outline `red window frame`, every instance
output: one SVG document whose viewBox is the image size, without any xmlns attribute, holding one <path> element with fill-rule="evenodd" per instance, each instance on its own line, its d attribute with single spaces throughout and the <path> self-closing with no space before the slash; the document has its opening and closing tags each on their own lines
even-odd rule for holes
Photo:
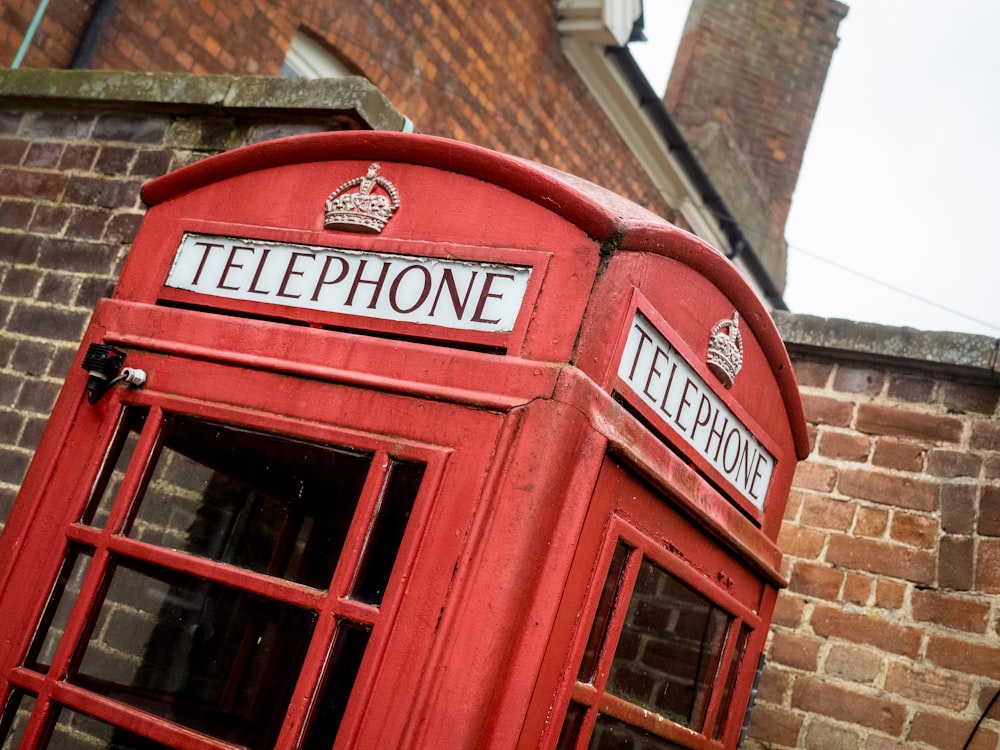
<svg viewBox="0 0 1000 750">
<path fill-rule="evenodd" d="M 671 505 L 669 497 L 651 488 L 610 455 L 602 466 L 560 614 L 564 624 L 572 620 L 574 629 L 568 650 L 563 650 L 562 676 L 543 731 L 543 747 L 587 748 L 599 712 L 682 747 L 718 749 L 733 741 L 741 729 L 743 710 L 720 714 L 728 690 L 729 707 L 744 706 L 754 677 L 756 659 L 738 658 L 737 648 L 753 653 L 761 648 L 767 632 L 758 613 L 765 593 L 762 583 L 733 556 L 717 546 Z M 647 560 L 730 616 L 722 653 L 708 695 L 709 701 L 703 723 L 704 731 L 695 731 L 607 692 L 607 680 L 642 560 Z M 617 546 L 624 545 L 628 551 L 605 629 L 592 682 L 581 681 L 578 674 L 591 634 Z M 575 742 L 559 737 L 571 703 L 584 709 Z"/>
<path fill-rule="evenodd" d="M 71 547 L 92 549 L 92 559 L 47 673 L 15 665 L 5 676 L 8 686 L 5 704 L 19 691 L 35 696 L 34 707 L 21 739 L 23 746 L 36 746 L 47 731 L 52 702 L 164 744 L 194 748 L 233 748 L 238 747 L 69 683 L 65 678 L 98 602 L 106 571 L 112 558 L 133 561 L 167 571 L 178 572 L 317 613 L 312 637 L 275 748 L 294 747 L 303 732 L 339 621 L 344 620 L 371 628 L 371 634 L 338 736 L 341 740 L 358 731 L 363 706 L 372 690 L 380 655 L 385 651 L 400 596 L 396 590 L 410 568 L 450 454 L 450 449 L 395 435 L 389 436 L 189 397 L 154 392 L 116 390 L 106 396 L 105 418 L 100 424 L 92 450 L 67 453 L 60 462 L 63 481 L 55 482 L 46 493 L 62 507 L 62 518 L 43 566 L 37 569 L 23 616 L 17 663 L 21 665 Z M 121 532 L 148 471 L 165 413 L 181 414 L 208 421 L 237 425 L 251 430 L 368 452 L 373 457 L 332 582 L 326 591 L 129 538 Z M 425 468 L 408 526 L 397 554 L 396 563 L 380 606 L 350 599 L 349 590 L 360 561 L 391 458 L 424 464 Z M 149 410 L 109 517 L 101 529 L 78 521 L 91 499 L 92 489 L 107 461 L 115 461 L 110 449 L 127 407 Z"/>
</svg>

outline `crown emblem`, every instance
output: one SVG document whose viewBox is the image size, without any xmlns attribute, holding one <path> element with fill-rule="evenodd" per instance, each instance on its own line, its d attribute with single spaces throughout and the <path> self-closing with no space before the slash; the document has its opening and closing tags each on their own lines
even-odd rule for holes
<svg viewBox="0 0 1000 750">
<path fill-rule="evenodd" d="M 742 338 L 739 328 L 739 317 L 738 312 L 734 312 L 733 319 L 719 321 L 713 328 L 709 338 L 707 357 L 707 363 L 712 372 L 716 375 L 726 388 L 731 388 L 742 366 L 743 360 L 743 349 Z"/>
<path fill-rule="evenodd" d="M 379 166 L 376 162 L 369 166 L 366 176 L 352 179 L 338 187 L 327 199 L 325 209 L 325 228 L 372 233 L 380 233 L 400 204 L 398 192 L 395 186 L 387 179 L 378 175 Z M 386 193 L 372 193 L 376 186 L 380 187 Z M 361 186 L 357 192 L 346 192 L 356 186 Z"/>
</svg>

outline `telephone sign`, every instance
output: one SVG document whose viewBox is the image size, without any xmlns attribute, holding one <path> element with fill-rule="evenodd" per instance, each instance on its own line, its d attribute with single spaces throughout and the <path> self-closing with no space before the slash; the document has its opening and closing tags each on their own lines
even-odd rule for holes
<svg viewBox="0 0 1000 750">
<path fill-rule="evenodd" d="M 458 330 L 512 331 L 526 291 L 532 269 L 522 266 L 360 251 L 338 248 L 185 233 L 164 286 L 206 295 L 390 320 L 440 325 Z"/>
<path fill-rule="evenodd" d="M 748 427 L 738 418 L 663 334 L 638 310 L 630 323 L 626 346 L 619 363 L 618 376 L 628 388 L 629 396 L 638 399 L 652 411 L 656 425 L 672 436 L 676 435 L 714 469 L 748 502 L 759 510 L 763 508 L 775 462 L 774 457 Z"/>
</svg>

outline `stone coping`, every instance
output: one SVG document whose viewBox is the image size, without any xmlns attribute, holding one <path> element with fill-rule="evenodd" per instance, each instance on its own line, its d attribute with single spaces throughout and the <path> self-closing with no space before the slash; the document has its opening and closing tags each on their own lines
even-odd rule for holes
<svg viewBox="0 0 1000 750">
<path fill-rule="evenodd" d="M 361 76 L 336 79 L 277 78 L 163 73 L 140 73 L 117 71 L 37 69 L 24 68 L 15 70 L 0 70 L 0 107 L 39 106 L 49 108 L 98 108 L 112 110 L 142 110 L 154 112 L 262 117 L 273 116 L 332 120 L 360 129 L 403 130 L 409 122 L 371 82 Z"/>
<path fill-rule="evenodd" d="M 839 319 L 830 319 L 775 310 L 772 316 L 789 352 L 838 358 L 846 357 L 862 361 L 890 364 L 1000 384 L 1000 339 L 984 335 L 920 330 L 907 327 L 898 327 Z"/>
</svg>

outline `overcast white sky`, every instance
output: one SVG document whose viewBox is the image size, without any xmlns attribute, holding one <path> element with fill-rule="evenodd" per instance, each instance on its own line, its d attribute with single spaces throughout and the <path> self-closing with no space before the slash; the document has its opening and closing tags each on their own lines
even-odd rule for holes
<svg viewBox="0 0 1000 750">
<path fill-rule="evenodd" d="M 839 28 L 840 44 L 835 52 L 805 156 L 785 234 L 790 246 L 786 302 L 793 312 L 936 330 L 946 330 L 1000 336 L 1000 190 L 1000 62 L 1000 0 L 845 0 L 851 9 Z M 691 0 L 644 0 L 647 43 L 630 47 L 656 91 L 662 93 Z"/>
</svg>

